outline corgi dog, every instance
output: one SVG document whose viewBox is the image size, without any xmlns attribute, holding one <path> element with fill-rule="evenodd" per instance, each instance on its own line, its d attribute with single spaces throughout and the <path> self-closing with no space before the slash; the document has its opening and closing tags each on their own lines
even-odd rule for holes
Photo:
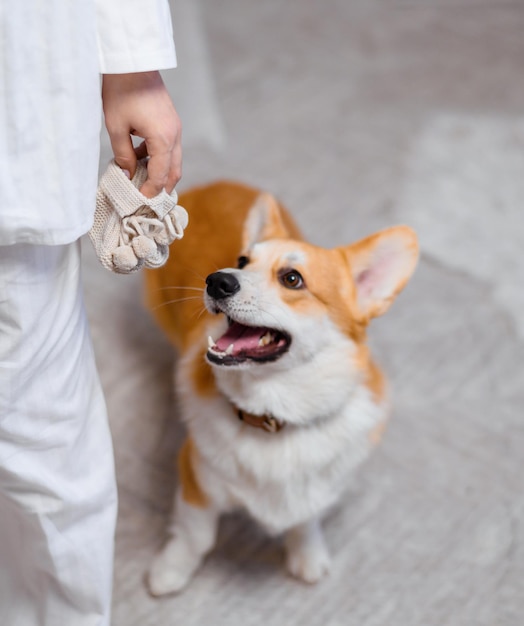
<svg viewBox="0 0 524 626">
<path fill-rule="evenodd" d="M 341 500 L 352 470 L 364 460 L 380 440 L 389 412 L 385 377 L 370 356 L 365 333 L 371 319 L 384 313 L 412 275 L 418 259 L 417 235 L 406 225 L 386 229 L 350 245 L 327 250 L 305 242 L 289 213 L 269 194 L 232 182 L 219 182 L 185 192 L 180 199 L 192 219 L 183 239 L 175 243 L 165 267 L 146 272 L 146 295 L 149 308 L 178 351 L 175 391 L 188 435 L 178 455 L 178 481 L 169 540 L 154 560 L 148 574 L 149 591 L 156 596 L 183 590 L 215 543 L 219 515 L 242 508 L 272 535 L 283 535 L 288 572 L 309 584 L 320 580 L 329 570 L 330 558 L 321 530 L 322 517 Z"/>
</svg>

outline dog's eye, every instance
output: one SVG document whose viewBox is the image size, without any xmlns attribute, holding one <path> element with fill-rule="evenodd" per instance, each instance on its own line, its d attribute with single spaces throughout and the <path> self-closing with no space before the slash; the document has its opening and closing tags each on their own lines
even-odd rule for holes
<svg viewBox="0 0 524 626">
<path fill-rule="evenodd" d="M 292 289 L 301 289 L 304 285 L 304 281 L 301 275 L 298 271 L 294 270 L 284 270 L 279 276 L 279 280 L 282 285 L 287 288 Z"/>
<path fill-rule="evenodd" d="M 246 256 L 239 256 L 237 260 L 237 268 L 239 269 L 243 269 L 249 262 L 249 258 Z"/>
</svg>

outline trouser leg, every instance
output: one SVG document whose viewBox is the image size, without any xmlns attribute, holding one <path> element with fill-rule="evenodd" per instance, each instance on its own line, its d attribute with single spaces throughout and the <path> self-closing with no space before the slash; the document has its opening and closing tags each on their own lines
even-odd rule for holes
<svg viewBox="0 0 524 626">
<path fill-rule="evenodd" d="M 12 626 L 105 626 L 109 624 L 116 501 L 113 454 L 104 401 L 97 373 L 81 295 L 79 242 L 66 246 L 42 246 L 20 245 L 0 247 L 0 623 Z"/>
</svg>

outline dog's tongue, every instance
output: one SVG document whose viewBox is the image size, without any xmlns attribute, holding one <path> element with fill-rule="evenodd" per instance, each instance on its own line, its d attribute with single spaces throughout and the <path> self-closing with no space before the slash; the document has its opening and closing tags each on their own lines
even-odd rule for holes
<svg viewBox="0 0 524 626">
<path fill-rule="evenodd" d="M 221 351 L 225 352 L 230 345 L 234 343 L 234 352 L 237 353 L 240 351 L 249 351 L 255 349 L 259 346 L 259 340 L 267 331 L 267 329 L 256 327 L 248 327 L 234 322 L 229 327 L 225 334 L 218 339 L 215 346 Z"/>
</svg>

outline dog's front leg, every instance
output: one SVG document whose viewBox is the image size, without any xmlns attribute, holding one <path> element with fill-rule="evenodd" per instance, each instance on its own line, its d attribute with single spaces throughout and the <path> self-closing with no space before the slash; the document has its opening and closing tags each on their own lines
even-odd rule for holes
<svg viewBox="0 0 524 626">
<path fill-rule="evenodd" d="M 317 518 L 289 529 L 285 536 L 285 545 L 287 556 L 287 569 L 293 576 L 307 583 L 316 583 L 329 572 L 331 560 L 325 543 L 320 522 Z"/>
<path fill-rule="evenodd" d="M 204 557 L 211 549 L 215 545 L 219 511 L 210 503 L 205 506 L 195 506 L 186 502 L 182 496 L 182 492 L 179 488 L 176 497 L 173 523 L 171 527 L 171 536 L 162 550 L 155 558 L 149 572 L 149 588 L 152 595 L 159 596 L 180 591 L 186 586 L 200 565 Z"/>
</svg>

